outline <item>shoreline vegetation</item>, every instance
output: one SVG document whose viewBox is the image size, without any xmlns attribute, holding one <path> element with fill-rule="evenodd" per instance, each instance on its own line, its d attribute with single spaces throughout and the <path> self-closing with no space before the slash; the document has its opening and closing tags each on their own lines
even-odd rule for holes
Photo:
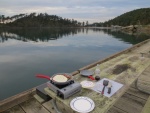
<svg viewBox="0 0 150 113">
<path fill-rule="evenodd" d="M 150 25 L 137 25 L 133 26 L 134 25 L 130 26 L 122 27 L 120 30 L 121 32 L 126 33 L 132 35 L 138 35 L 136 36 L 140 35 L 143 35 L 150 36 Z"/>
<path fill-rule="evenodd" d="M 107 21 L 103 22 L 98 22 L 90 24 L 89 23 L 88 21 L 82 22 L 80 22 L 74 19 L 63 18 L 59 16 L 55 15 L 50 15 L 46 13 L 35 13 L 35 12 L 28 14 L 20 14 L 9 17 L 10 16 L 5 17 L 5 15 L 0 15 L 0 28 L 20 29 L 25 28 L 66 28 L 91 28 L 106 29 L 110 29 L 113 31 L 117 31 L 119 30 L 125 33 L 133 35 L 143 35 L 150 36 L 150 8 L 142 8 L 140 9 L 136 9 L 129 12 L 127 12 L 121 15 Z"/>
</svg>

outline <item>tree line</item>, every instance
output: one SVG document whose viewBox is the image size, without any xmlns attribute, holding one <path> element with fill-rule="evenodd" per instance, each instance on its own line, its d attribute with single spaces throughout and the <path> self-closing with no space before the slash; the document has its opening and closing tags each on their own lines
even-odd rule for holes
<svg viewBox="0 0 150 113">
<path fill-rule="evenodd" d="M 140 25 L 138 24 L 143 25 L 150 25 L 150 8 L 140 8 L 142 9 L 138 9 L 128 12 L 127 12 L 113 19 L 111 19 L 107 21 L 98 23 L 94 23 L 93 26 L 95 25 L 98 26 L 102 26 L 100 27 L 104 26 L 107 27 L 108 25 L 108 27 L 112 25 L 126 26 L 133 25 Z"/>
<path fill-rule="evenodd" d="M 30 13 L 29 15 L 27 14 L 23 14 L 15 15 L 11 17 L 5 17 L 4 15 L 0 15 L 0 23 L 4 25 L 2 26 L 15 27 L 62 27 L 66 26 L 67 27 L 71 27 L 86 26 L 88 24 L 88 20 L 85 24 L 85 22 L 78 22 L 78 21 L 73 19 L 63 18 L 59 16 L 54 15 L 50 15 L 46 13 L 38 13 L 40 14 L 34 13 Z"/>
<path fill-rule="evenodd" d="M 77 20 L 71 19 L 63 18 L 59 16 L 53 15 L 49 15 L 46 13 L 42 13 L 36 14 L 38 13 L 23 14 L 15 15 L 11 17 L 5 17 L 5 15 L 0 15 L 0 26 L 18 27 L 67 27 L 79 27 L 84 26 L 105 27 L 109 27 L 112 25 L 126 26 L 133 25 L 140 25 L 138 24 L 145 25 L 149 25 L 150 23 L 150 8 L 140 8 L 142 9 L 138 9 L 128 12 L 127 12 L 121 15 L 107 21 L 103 22 L 99 22 L 91 24 L 88 23 L 88 21 L 84 22 L 78 22 Z"/>
</svg>

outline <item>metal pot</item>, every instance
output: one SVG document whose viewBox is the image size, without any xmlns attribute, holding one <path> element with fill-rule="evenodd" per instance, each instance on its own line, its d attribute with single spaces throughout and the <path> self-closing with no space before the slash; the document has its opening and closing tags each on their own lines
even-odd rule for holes
<svg viewBox="0 0 150 113">
<path fill-rule="evenodd" d="M 72 75 L 68 73 L 58 73 L 56 74 L 55 74 L 51 77 L 41 74 L 37 74 L 36 77 L 40 78 L 44 78 L 50 80 L 50 82 L 56 85 L 67 85 L 72 83 L 73 82 L 72 77 Z M 57 75 L 61 75 L 65 76 L 68 80 L 65 82 L 59 82 L 52 79 Z"/>
</svg>

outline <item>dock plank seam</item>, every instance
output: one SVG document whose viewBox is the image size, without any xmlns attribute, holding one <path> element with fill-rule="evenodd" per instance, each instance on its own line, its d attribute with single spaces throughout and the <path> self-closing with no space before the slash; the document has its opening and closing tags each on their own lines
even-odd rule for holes
<svg viewBox="0 0 150 113">
<path fill-rule="evenodd" d="M 27 113 L 22 107 L 19 103 L 18 106 L 25 112 L 23 113 Z"/>
<path fill-rule="evenodd" d="M 140 97 L 127 92 L 124 93 L 126 93 L 134 96 L 140 99 L 146 100 L 148 100 Z"/>
<path fill-rule="evenodd" d="M 41 104 L 41 106 L 45 108 L 45 109 L 51 113 L 52 113 L 48 108 L 43 105 L 45 102 L 43 103 L 42 104 L 38 101 L 36 101 L 40 104 Z"/>
<path fill-rule="evenodd" d="M 116 106 L 112 106 L 115 108 L 120 109 L 118 110 L 125 112 L 123 113 L 128 113 L 128 112 L 123 110 Z M 108 111 L 110 111 L 109 109 Z"/>
<path fill-rule="evenodd" d="M 131 94 L 133 93 L 125 92 L 126 93 L 134 96 L 141 99 L 146 100 L 149 98 L 145 99 L 140 97 L 140 96 L 135 95 Z M 142 93 L 144 93 L 143 91 Z"/>
<path fill-rule="evenodd" d="M 130 95 L 138 98 L 145 101 L 145 103 L 143 107 L 141 108 L 143 109 L 146 103 L 148 98 L 146 99 L 141 98 L 130 93 L 128 93 L 128 91 L 130 87 L 124 92 L 124 94 L 114 103 L 116 103 L 122 98 L 124 98 L 122 97 L 126 94 L 130 94 Z M 108 111 L 110 111 L 112 107 L 115 107 L 123 111 L 125 110 L 122 109 L 118 107 L 114 104 Z M 126 113 L 130 113 L 126 111 L 125 111 Z"/>
<path fill-rule="evenodd" d="M 34 97 L 32 98 L 31 99 L 24 102 L 19 105 L 24 109 L 24 111 L 27 113 L 48 113 L 50 112 L 46 110 L 48 109 L 45 109 Z M 31 104 L 30 106 L 28 105 Z M 32 112 L 30 111 L 33 110 Z"/>
</svg>

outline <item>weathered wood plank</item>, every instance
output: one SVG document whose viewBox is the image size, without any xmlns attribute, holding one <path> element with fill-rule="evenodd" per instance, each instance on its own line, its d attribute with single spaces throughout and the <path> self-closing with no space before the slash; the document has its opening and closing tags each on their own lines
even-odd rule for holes
<svg viewBox="0 0 150 113">
<path fill-rule="evenodd" d="M 141 113 L 150 113 L 150 97 L 149 97 Z"/>
<path fill-rule="evenodd" d="M 144 106 L 146 102 L 146 100 L 142 99 L 130 94 L 126 93 L 119 99 L 120 100 L 116 102 L 114 106 L 122 110 L 127 112 L 128 113 L 139 113 L 143 110 L 142 109 Z"/>
<path fill-rule="evenodd" d="M 50 110 L 50 113 L 57 113 L 54 108 L 52 104 L 52 100 L 49 101 L 42 104 L 49 112 Z"/>
<path fill-rule="evenodd" d="M 137 86 L 140 91 L 150 94 L 150 81 L 148 82 L 140 80 L 138 80 Z"/>
<path fill-rule="evenodd" d="M 136 80 L 129 86 L 132 88 L 133 88 L 137 89 L 136 84 Z"/>
<path fill-rule="evenodd" d="M 147 93 L 150 94 L 150 66 L 146 68 L 146 69 L 141 75 L 138 79 L 137 84 L 137 88 L 142 91 Z"/>
<path fill-rule="evenodd" d="M 41 97 L 36 94 L 35 93 L 34 97 L 38 102 L 43 103 L 45 102 L 45 100 L 41 98 Z"/>
<path fill-rule="evenodd" d="M 66 107 L 65 108 L 63 103 L 59 101 L 60 102 L 56 101 L 56 106 L 57 104 L 58 110 L 62 113 L 76 113 L 74 112 L 71 110 L 70 109 L 72 108 L 68 109 Z M 47 109 L 52 113 L 57 113 L 54 108 L 52 104 L 52 100 L 49 101 L 44 103 L 43 102 L 43 106 Z"/>
<path fill-rule="evenodd" d="M 126 112 L 120 109 L 113 106 L 107 113 L 126 113 Z"/>
<path fill-rule="evenodd" d="M 31 99 L 20 104 L 20 105 L 25 112 L 28 113 L 51 113 L 43 107 L 35 98 L 33 98 Z"/>
<path fill-rule="evenodd" d="M 134 81 L 131 86 L 131 87 L 136 89 L 137 87 L 137 84 L 145 83 L 143 84 L 150 84 L 150 72 L 147 72 L 150 70 L 150 66 L 148 66 L 147 69 L 144 70 L 141 74 L 138 79 L 138 81 Z M 139 86 L 141 85 L 138 85 Z"/>
<path fill-rule="evenodd" d="M 0 112 L 4 111 L 10 108 L 23 102 L 31 98 L 31 96 L 32 98 L 35 93 L 35 88 L 32 89 L 28 90 L 16 95 L 4 100 L 0 102 Z"/>
<path fill-rule="evenodd" d="M 139 80 L 145 81 L 146 82 L 150 82 L 150 72 L 143 71 L 145 72 L 143 73 L 142 74 L 139 78 Z M 149 65 L 149 67 L 150 67 L 150 66 Z"/>
<path fill-rule="evenodd" d="M 149 94 L 144 93 L 138 90 L 139 89 L 132 88 L 130 87 L 127 91 L 126 93 L 128 93 L 143 99 L 147 100 L 149 96 Z"/>
<path fill-rule="evenodd" d="M 15 106 L 1 113 L 25 113 L 19 105 Z"/>
<path fill-rule="evenodd" d="M 61 102 L 56 101 L 56 103 L 58 107 L 61 111 L 63 113 L 77 113 L 73 111 L 70 106 L 68 107 L 64 107 L 64 104 Z"/>
</svg>

